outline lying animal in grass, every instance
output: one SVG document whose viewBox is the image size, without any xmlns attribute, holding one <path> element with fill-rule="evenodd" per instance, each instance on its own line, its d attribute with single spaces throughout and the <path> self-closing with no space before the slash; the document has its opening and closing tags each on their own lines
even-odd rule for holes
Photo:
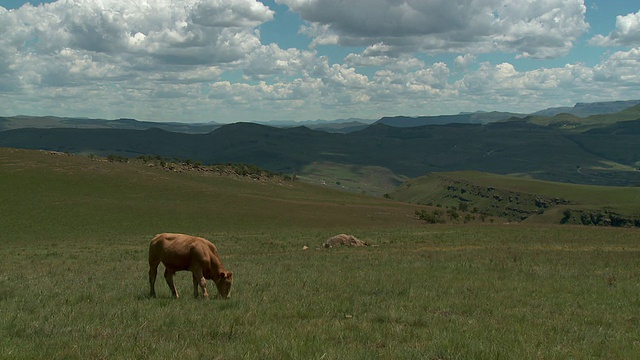
<svg viewBox="0 0 640 360">
<path fill-rule="evenodd" d="M 198 299 L 199 293 L 198 286 L 202 287 L 203 295 L 207 299 L 206 279 L 210 279 L 215 283 L 219 293 L 224 299 L 229 297 L 232 284 L 232 272 L 226 271 L 219 258 L 217 248 L 210 242 L 203 238 L 182 234 L 163 233 L 155 236 L 151 242 L 149 249 L 149 270 L 150 296 L 155 298 L 155 283 L 158 265 L 162 262 L 166 268 L 164 276 L 174 298 L 179 298 L 173 279 L 174 274 L 178 271 L 190 271 L 192 275 L 194 288 L 194 296 Z"/>
<path fill-rule="evenodd" d="M 343 246 L 341 245 L 357 247 L 362 246 L 368 246 L 368 244 L 358 239 L 352 235 L 343 234 L 339 234 L 328 239 L 323 245 L 324 248 L 330 248 L 336 246 Z"/>
</svg>

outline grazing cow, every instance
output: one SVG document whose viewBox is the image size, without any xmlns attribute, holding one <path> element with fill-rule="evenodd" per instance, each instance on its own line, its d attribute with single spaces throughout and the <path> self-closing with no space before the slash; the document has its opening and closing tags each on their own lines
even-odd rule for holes
<svg viewBox="0 0 640 360">
<path fill-rule="evenodd" d="M 157 274 L 157 268 L 160 262 L 164 263 L 165 269 L 164 277 L 175 299 L 179 297 L 173 279 L 175 272 L 184 270 L 192 272 L 195 298 L 199 296 L 198 286 L 202 287 L 204 298 L 208 297 L 205 279 L 213 280 L 222 298 L 229 298 L 232 282 L 232 272 L 226 271 L 218 255 L 217 248 L 212 243 L 205 239 L 183 234 L 162 233 L 155 236 L 151 242 L 149 249 L 149 269 L 150 296 L 155 298 L 155 282 Z"/>
</svg>

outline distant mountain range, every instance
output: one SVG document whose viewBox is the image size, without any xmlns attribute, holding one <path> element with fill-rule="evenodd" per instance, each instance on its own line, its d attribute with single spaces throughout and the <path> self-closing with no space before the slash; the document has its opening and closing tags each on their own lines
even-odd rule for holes
<svg viewBox="0 0 640 360">
<path fill-rule="evenodd" d="M 323 174 L 325 183 L 363 182 L 368 174 L 362 174 L 365 167 L 385 169 L 394 179 L 420 176 L 432 172 L 471 170 L 500 174 L 508 174 L 553 181 L 603 185 L 640 186 L 640 130 L 640 104 L 615 113 L 582 117 L 562 113 L 551 117 L 529 115 L 521 117 L 508 114 L 509 118 L 485 123 L 452 123 L 415 126 L 390 126 L 385 119 L 359 129 L 342 133 L 314 130 L 304 126 L 280 128 L 252 123 L 214 124 L 150 123 L 128 119 L 110 120 L 17 117 L 0 119 L 0 147 L 32 148 L 82 154 L 136 156 L 149 155 L 198 161 L 206 164 L 227 163 L 250 163 L 271 171 L 308 176 L 312 163 L 314 169 L 323 164 L 339 165 L 350 171 Z M 455 118 L 477 121 L 501 117 L 494 113 L 462 114 Z M 343 127 L 358 126 L 357 122 L 347 122 Z"/>
<path fill-rule="evenodd" d="M 532 115 L 552 117 L 564 113 L 573 115 L 579 117 L 586 117 L 594 115 L 600 115 L 613 114 L 624 110 L 634 106 L 640 104 L 640 100 L 632 100 L 628 101 L 617 101 L 605 102 L 583 103 L 578 103 L 573 107 L 562 107 L 550 108 L 531 114 Z"/>
<path fill-rule="evenodd" d="M 523 118 L 527 116 L 527 114 L 523 114 L 493 111 L 495 112 L 486 112 L 464 113 L 456 115 L 445 115 L 431 116 L 409 117 L 404 116 L 390 117 L 385 117 L 376 122 L 378 124 L 382 124 L 397 127 L 414 127 L 428 125 L 443 125 L 455 123 L 466 124 L 485 124 L 505 120 L 511 118 Z"/>
<path fill-rule="evenodd" d="M 385 117 L 377 121 L 377 123 L 398 127 L 412 127 L 428 125 L 442 125 L 454 123 L 471 124 L 483 124 L 517 118 L 524 118 L 528 116 L 537 116 L 552 117 L 561 114 L 568 114 L 582 118 L 597 115 L 602 115 L 613 114 L 624 110 L 634 106 L 640 104 L 640 100 L 631 100 L 629 101 L 620 101 L 585 103 L 578 103 L 573 107 L 564 107 L 550 108 L 530 114 L 513 113 L 492 111 L 488 112 L 461 113 L 456 115 L 445 115 L 431 116 L 409 117 L 404 116 L 390 117 Z"/>
<path fill-rule="evenodd" d="M 141 121 L 133 119 L 122 118 L 113 120 L 84 118 L 75 118 L 48 116 L 37 117 L 20 115 L 11 117 L 0 117 L 0 131 L 24 128 L 38 128 L 42 129 L 59 128 L 90 129 L 112 129 L 145 130 L 152 128 L 156 128 L 168 131 L 192 134 L 203 134 L 208 133 L 224 125 L 213 121 L 205 123 L 164 122 Z M 375 120 L 352 118 L 350 119 L 324 120 L 316 120 L 299 122 L 291 121 L 254 122 L 266 126 L 285 128 L 303 126 L 316 130 L 339 133 L 345 133 L 362 129 L 377 121 Z"/>
<path fill-rule="evenodd" d="M 281 121 L 255 122 L 262 125 L 284 128 L 304 126 L 311 129 L 329 132 L 344 133 L 360 130 L 377 121 L 376 120 L 357 118 L 350 118 L 348 119 L 322 120 L 323 119 L 303 121 Z"/>
<path fill-rule="evenodd" d="M 210 132 L 223 125 L 214 122 L 206 123 L 159 122 L 142 121 L 124 118 L 113 120 L 82 118 L 72 118 L 48 116 L 41 117 L 27 116 L 17 116 L 13 117 L 0 117 L 0 131 L 24 128 L 50 129 L 57 128 L 88 129 L 115 129 L 138 130 L 144 130 L 152 128 L 156 128 L 168 131 L 192 134 L 205 133 Z"/>
<path fill-rule="evenodd" d="M 634 106 L 640 104 L 640 100 L 600 102 L 590 103 L 578 103 L 573 107 L 564 107 L 550 108 L 530 114 L 492 111 L 487 113 L 483 111 L 462 113 L 455 115 L 443 115 L 410 117 L 406 116 L 384 117 L 377 120 L 356 118 L 329 120 L 286 121 L 254 122 L 262 125 L 283 128 L 303 126 L 315 130 L 337 133 L 346 133 L 361 130 L 372 124 L 382 124 L 395 127 L 414 127 L 428 125 L 443 125 L 455 123 L 466 124 L 484 124 L 512 119 L 521 119 L 530 116 L 552 117 L 561 114 L 569 114 L 582 118 L 595 115 L 613 114 Z M 192 134 L 202 134 L 210 132 L 225 125 L 214 121 L 203 123 L 141 121 L 133 119 L 122 118 L 114 120 L 45 116 L 41 117 L 20 115 L 12 117 L 0 117 L 0 131 L 22 128 L 67 128 L 90 129 L 121 129 L 142 130 L 157 128 L 168 131 Z"/>
</svg>

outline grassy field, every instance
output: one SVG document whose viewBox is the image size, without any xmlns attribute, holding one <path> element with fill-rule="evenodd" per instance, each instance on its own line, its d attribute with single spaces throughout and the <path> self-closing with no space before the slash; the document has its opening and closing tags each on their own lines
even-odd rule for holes
<svg viewBox="0 0 640 360">
<path fill-rule="evenodd" d="M 38 152 L 0 150 L 0 227 L 3 231 L 0 260 L 0 358 L 84 359 L 88 358 L 275 359 L 532 359 L 636 358 L 640 352 L 640 247 L 637 230 L 587 227 L 502 225 L 426 225 L 412 218 L 416 206 L 328 190 L 297 183 L 272 183 L 188 173 L 179 174 L 136 164 L 108 163 L 77 156 L 50 155 Z M 153 234 L 163 231 L 177 231 L 206 236 L 218 246 L 225 266 L 234 272 L 234 288 L 230 300 L 197 300 L 190 298 L 191 282 L 189 273 L 178 273 L 175 280 L 183 298 L 172 300 L 161 276 L 157 282 L 158 299 L 148 299 L 147 246 Z M 319 249 L 325 238 L 340 232 L 352 233 L 375 247 Z"/>
</svg>

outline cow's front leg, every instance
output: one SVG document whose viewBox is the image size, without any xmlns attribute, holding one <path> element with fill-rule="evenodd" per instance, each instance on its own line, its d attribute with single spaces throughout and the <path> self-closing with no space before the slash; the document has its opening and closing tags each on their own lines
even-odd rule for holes
<svg viewBox="0 0 640 360">
<path fill-rule="evenodd" d="M 210 297 L 209 296 L 209 295 L 206 288 L 206 281 L 204 277 L 201 277 L 200 280 L 200 287 L 202 288 L 203 292 L 203 296 L 206 298 Z"/>
<path fill-rule="evenodd" d="M 164 276 L 169 287 L 172 293 L 172 294 L 175 298 L 179 298 L 179 295 L 175 286 L 173 278 L 175 271 L 172 270 L 166 267 L 165 271 Z"/>
<path fill-rule="evenodd" d="M 198 287 L 199 285 L 202 289 L 204 298 L 208 298 L 208 293 L 206 289 L 206 281 L 204 277 L 201 269 L 193 269 L 192 272 L 192 277 L 194 289 L 194 297 L 197 298 L 199 297 L 199 291 Z"/>
</svg>

